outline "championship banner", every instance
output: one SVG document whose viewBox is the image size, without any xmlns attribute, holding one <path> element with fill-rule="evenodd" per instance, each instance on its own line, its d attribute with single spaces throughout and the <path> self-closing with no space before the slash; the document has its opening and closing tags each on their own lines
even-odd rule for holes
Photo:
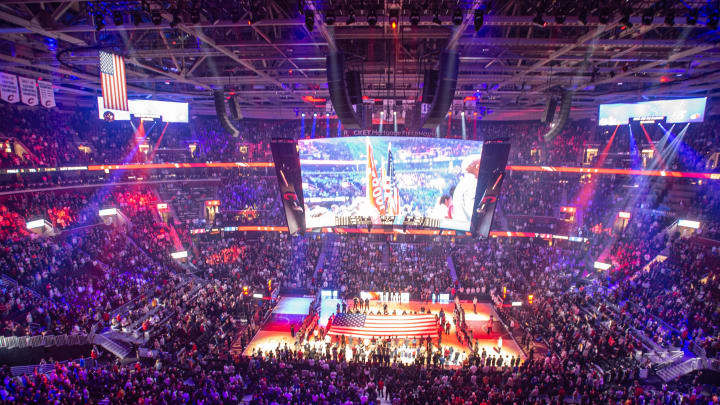
<svg viewBox="0 0 720 405">
<path fill-rule="evenodd" d="M 9 103 L 16 103 L 20 101 L 17 80 L 17 76 L 9 74 L 0 72 L 0 98 L 5 101 Z"/>
<path fill-rule="evenodd" d="M 47 108 L 51 108 L 56 107 L 56 105 L 52 83 L 50 82 L 39 80 L 38 84 L 40 99 L 42 106 Z"/>
<path fill-rule="evenodd" d="M 21 98 L 22 103 L 26 104 L 30 106 L 36 106 L 39 102 L 38 98 L 36 80 L 28 78 L 23 77 L 19 77 Z"/>
</svg>

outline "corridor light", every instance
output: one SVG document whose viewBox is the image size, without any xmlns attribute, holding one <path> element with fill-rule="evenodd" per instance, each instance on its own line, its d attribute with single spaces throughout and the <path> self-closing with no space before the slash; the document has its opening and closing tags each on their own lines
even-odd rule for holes
<svg viewBox="0 0 720 405">
<path fill-rule="evenodd" d="M 611 268 L 611 266 L 610 264 L 597 261 L 595 261 L 594 264 L 594 268 L 600 270 L 607 270 Z"/>
<path fill-rule="evenodd" d="M 700 222 L 698 221 L 682 219 L 678 221 L 678 226 L 683 227 L 691 228 L 694 229 L 698 229 L 700 226 Z"/>
</svg>

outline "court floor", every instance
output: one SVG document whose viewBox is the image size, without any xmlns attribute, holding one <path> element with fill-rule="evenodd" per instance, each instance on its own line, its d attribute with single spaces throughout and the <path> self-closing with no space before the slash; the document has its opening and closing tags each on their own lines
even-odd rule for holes
<svg viewBox="0 0 720 405">
<path fill-rule="evenodd" d="M 289 348 L 294 348 L 294 340 L 291 336 L 290 330 L 291 324 L 298 330 L 309 308 L 312 298 L 283 297 L 267 321 L 253 339 L 245 350 L 244 354 L 249 355 L 258 350 L 266 351 L 275 350 L 278 346 L 283 347 L 286 343 Z M 466 322 L 472 331 L 473 338 L 478 340 L 480 350 L 485 349 L 488 355 L 501 356 L 505 358 L 517 356 L 524 358 L 522 352 L 499 321 L 491 304 L 485 303 L 478 303 L 475 312 L 472 302 L 461 302 L 465 315 Z M 370 311 L 374 313 L 383 310 L 383 305 L 387 303 L 390 314 L 395 310 L 397 314 L 417 312 L 423 307 L 430 310 L 434 315 L 443 309 L 447 316 L 453 316 L 454 303 L 431 303 L 412 301 L 407 303 L 370 301 Z M 442 336 L 442 347 L 450 347 L 466 356 L 471 352 L 469 348 L 458 341 L 455 335 L 455 328 L 451 325 L 450 334 Z M 340 300 L 326 299 L 321 304 L 319 324 L 323 328 L 327 326 L 328 319 L 335 311 Z M 493 333 L 488 335 L 486 329 L 490 316 L 494 316 Z M 317 341 L 311 338 L 310 345 L 319 348 L 324 348 L 325 342 L 321 340 Z M 502 348 L 498 347 L 498 337 L 502 337 Z M 350 308 L 354 302 L 349 299 L 346 303 Z M 411 353 L 414 348 L 407 348 Z"/>
</svg>

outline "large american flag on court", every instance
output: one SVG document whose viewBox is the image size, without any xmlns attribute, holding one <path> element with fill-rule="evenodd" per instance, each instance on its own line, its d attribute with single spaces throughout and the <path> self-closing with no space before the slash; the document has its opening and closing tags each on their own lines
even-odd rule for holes
<svg viewBox="0 0 720 405">
<path fill-rule="evenodd" d="M 350 313 L 341 313 L 335 315 L 332 323 L 328 332 L 331 335 L 343 335 L 360 337 L 365 338 L 394 336 L 401 337 L 421 337 L 425 336 L 438 337 L 437 323 L 433 314 L 393 316 L 375 315 L 370 315 Z"/>
<path fill-rule="evenodd" d="M 101 51 L 99 53 L 102 90 L 104 108 L 108 109 L 117 110 L 128 111 L 127 86 L 125 72 L 124 57 L 107 52 Z"/>
</svg>

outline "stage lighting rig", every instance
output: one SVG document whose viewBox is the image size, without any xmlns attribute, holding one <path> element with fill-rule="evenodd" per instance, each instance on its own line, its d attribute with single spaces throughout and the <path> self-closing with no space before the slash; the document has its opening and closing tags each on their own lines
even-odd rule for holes
<svg viewBox="0 0 720 405">
<path fill-rule="evenodd" d="M 665 17 L 664 21 L 666 25 L 670 26 L 674 26 L 675 22 L 675 12 L 671 10 L 669 10 L 665 13 Z"/>
<path fill-rule="evenodd" d="M 647 26 L 652 24 L 654 19 L 654 10 L 651 8 L 647 8 L 643 13 L 641 18 L 642 24 L 643 25 Z"/>
<path fill-rule="evenodd" d="M 484 23 L 484 10 L 483 10 L 479 8 L 475 10 L 474 15 L 473 22 L 475 31 L 478 32 L 483 25 Z"/>
<path fill-rule="evenodd" d="M 96 30 L 97 31 L 101 31 L 105 26 L 104 20 L 104 16 L 100 13 L 96 13 L 94 16 L 94 22 Z"/>
<path fill-rule="evenodd" d="M 123 17 L 122 13 L 118 11 L 114 11 L 112 16 L 114 24 L 117 26 L 123 25 L 124 21 L 123 22 Z"/>
<path fill-rule="evenodd" d="M 419 24 L 420 18 L 418 10 L 414 7 L 411 11 L 410 13 L 409 20 L 412 26 L 418 26 Z"/>
<path fill-rule="evenodd" d="M 599 10 L 598 18 L 601 25 L 602 24 L 608 24 L 610 20 L 610 12 L 607 8 L 603 8 Z"/>
<path fill-rule="evenodd" d="M 699 10 L 697 9 L 690 9 L 688 13 L 686 21 L 688 25 L 696 25 L 698 20 L 699 14 Z"/>
<path fill-rule="evenodd" d="M 710 28 L 714 30 L 718 28 L 718 21 L 720 18 L 717 11 L 712 11 L 708 16 L 706 25 Z"/>
<path fill-rule="evenodd" d="M 632 12 L 630 8 L 623 10 L 623 16 L 620 22 L 625 29 L 630 29 L 633 27 L 633 23 L 630 21 L 630 17 Z"/>
<path fill-rule="evenodd" d="M 142 22 L 142 15 L 140 11 L 141 10 L 135 10 L 132 14 L 132 21 L 135 26 L 139 26 Z"/>
<path fill-rule="evenodd" d="M 566 20 L 566 16 L 564 11 L 560 9 L 559 8 L 556 12 L 555 17 L 555 23 L 558 24 L 564 24 L 565 20 Z"/>
<path fill-rule="evenodd" d="M 452 19 L 453 25 L 457 26 L 461 25 L 463 21 L 463 15 L 462 10 L 458 7 L 456 7 L 453 13 Z"/>
<path fill-rule="evenodd" d="M 390 9 L 389 12 L 389 22 L 392 29 L 394 30 L 397 28 L 399 21 L 399 10 L 397 9 Z"/>
<path fill-rule="evenodd" d="M 326 25 L 331 26 L 335 24 L 336 18 L 335 11 L 332 9 L 328 9 L 326 12 L 324 21 Z"/>
<path fill-rule="evenodd" d="M 172 19 L 170 23 L 169 22 L 170 27 L 175 27 L 181 22 L 180 19 L 180 14 L 178 10 L 173 10 L 172 13 Z"/>
<path fill-rule="evenodd" d="M 436 10 L 434 12 L 433 20 L 432 20 L 434 24 L 441 25 L 442 23 L 442 22 L 439 16 L 439 12 L 440 11 Z"/>
<path fill-rule="evenodd" d="M 356 22 L 355 13 L 353 9 L 351 8 L 348 12 L 348 17 L 346 21 L 346 25 L 351 25 L 355 23 Z"/>
<path fill-rule="evenodd" d="M 376 11 L 373 7 L 368 12 L 367 19 L 368 25 L 372 27 L 375 27 L 377 23 L 378 19 Z"/>
<path fill-rule="evenodd" d="M 191 22 L 192 24 L 196 24 L 200 23 L 200 13 L 199 9 L 195 8 L 193 8 L 190 12 L 190 16 Z"/>
<path fill-rule="evenodd" d="M 545 22 L 543 18 L 543 15 L 541 11 L 538 11 L 536 15 L 533 19 L 532 22 L 536 25 L 540 27 L 544 27 L 545 26 Z"/>
<path fill-rule="evenodd" d="M 304 13 L 305 17 L 305 25 L 308 31 L 312 32 L 314 28 L 314 13 L 311 9 L 306 9 Z"/>
<path fill-rule="evenodd" d="M 588 21 L 588 13 L 586 9 L 584 8 L 583 8 L 578 11 L 578 19 L 583 25 L 587 25 Z"/>
<path fill-rule="evenodd" d="M 157 26 L 161 24 L 162 22 L 162 17 L 159 11 L 158 10 L 154 10 L 151 14 L 151 20 L 153 24 Z"/>
</svg>

